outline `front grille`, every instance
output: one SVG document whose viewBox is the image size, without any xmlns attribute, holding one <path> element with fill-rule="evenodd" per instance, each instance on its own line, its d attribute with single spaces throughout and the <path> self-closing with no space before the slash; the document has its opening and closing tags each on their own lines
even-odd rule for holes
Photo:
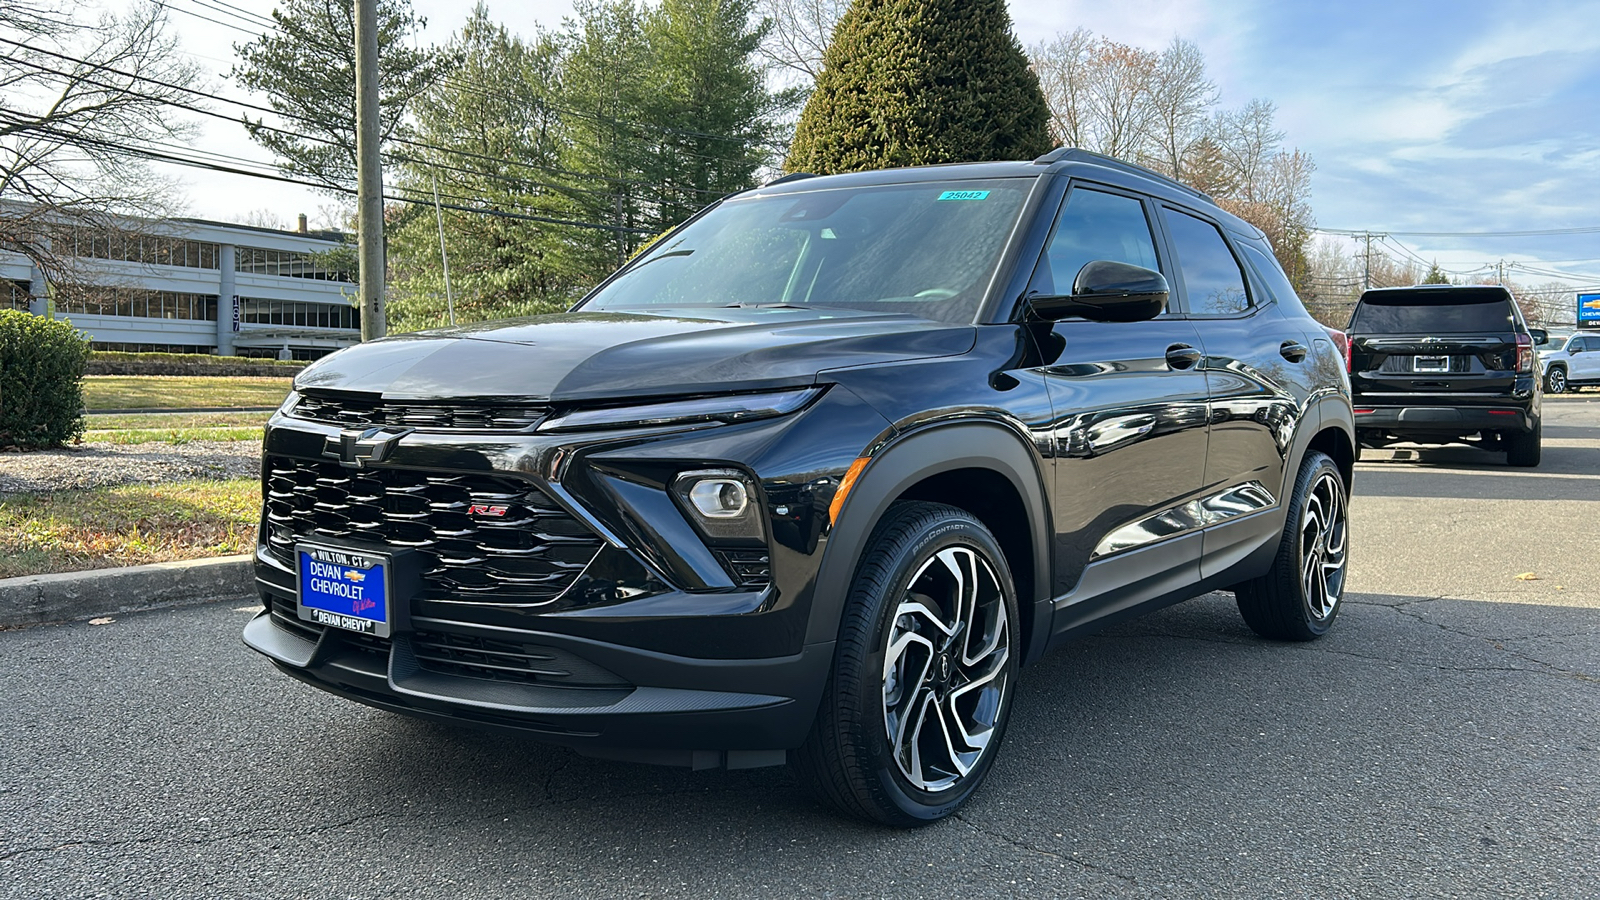
<svg viewBox="0 0 1600 900">
<path fill-rule="evenodd" d="M 534 427 L 548 410 L 542 405 L 510 404 L 437 403 L 390 401 L 370 395 L 348 394 L 305 394 L 289 413 L 290 417 L 349 427 L 403 426 L 426 431 L 464 431 L 471 432 L 522 431 Z"/>
<path fill-rule="evenodd" d="M 499 681 L 574 687 L 625 687 L 627 683 L 613 673 L 568 652 L 554 648 L 476 636 L 442 632 L 417 631 L 412 636 L 413 652 L 422 668 L 439 673 Z"/>
<path fill-rule="evenodd" d="M 564 650 L 472 635 L 430 631 L 411 632 L 413 654 L 422 669 L 441 674 L 511 683 L 580 688 L 607 688 L 632 687 L 629 683 L 612 672 Z M 276 624 L 310 640 L 318 640 L 326 626 L 298 619 L 293 599 L 275 595 L 271 598 L 271 614 Z M 344 649 L 388 658 L 392 648 L 390 639 L 341 631 L 335 631 Z"/>
<path fill-rule="evenodd" d="M 295 542 L 315 538 L 349 538 L 377 548 L 414 551 L 422 557 L 423 599 L 535 605 L 557 600 L 601 548 L 602 540 L 535 486 L 513 479 L 482 474 L 449 475 L 397 469 L 348 469 L 334 462 L 268 457 L 266 491 L 266 543 L 272 555 L 293 569 Z M 470 512 L 476 506 L 488 507 L 489 512 Z"/>
<path fill-rule="evenodd" d="M 771 582 L 770 565 L 770 558 L 767 550 L 729 550 L 719 551 L 724 561 L 734 574 L 741 585 L 748 588 L 757 589 L 766 587 Z"/>
</svg>

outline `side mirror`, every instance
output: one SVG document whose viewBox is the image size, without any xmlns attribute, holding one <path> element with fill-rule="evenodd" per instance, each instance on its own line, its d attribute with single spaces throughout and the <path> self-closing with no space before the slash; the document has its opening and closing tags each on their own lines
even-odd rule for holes
<svg viewBox="0 0 1600 900">
<path fill-rule="evenodd" d="M 1530 328 L 1529 333 L 1536 345 L 1546 345 L 1549 341 L 1549 336 L 1547 330 L 1535 328 Z"/>
<path fill-rule="evenodd" d="M 1171 291 L 1165 278 L 1158 272 L 1129 264 L 1105 260 L 1095 260 L 1086 264 L 1075 276 L 1072 295 L 1052 295 L 1032 294 L 1027 298 L 1035 312 L 1044 319 L 1053 320 L 1074 316 L 1100 322 L 1133 322 L 1151 319 L 1163 313 Z"/>
</svg>

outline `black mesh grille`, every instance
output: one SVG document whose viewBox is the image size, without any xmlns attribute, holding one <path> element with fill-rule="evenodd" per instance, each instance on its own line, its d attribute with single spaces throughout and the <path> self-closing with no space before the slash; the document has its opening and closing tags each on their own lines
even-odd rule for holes
<svg viewBox="0 0 1600 900">
<path fill-rule="evenodd" d="M 556 600 L 601 548 L 601 539 L 535 487 L 516 480 L 486 475 L 447 475 L 395 469 L 348 469 L 336 463 L 272 457 L 267 460 L 266 542 L 272 555 L 292 568 L 295 542 L 320 537 L 350 538 L 379 547 L 414 550 L 423 557 L 424 599 L 537 604 Z"/>
<path fill-rule="evenodd" d="M 771 582 L 769 551 L 764 550 L 726 550 L 720 552 L 728 566 L 733 572 L 742 586 L 750 588 L 764 588 Z"/>
<path fill-rule="evenodd" d="M 523 431 L 535 426 L 548 410 L 539 405 L 509 404 L 420 403 L 381 400 L 375 397 L 349 394 L 332 395 L 306 394 L 290 413 L 291 417 L 348 427 L 403 426 L 428 431 Z"/>
<path fill-rule="evenodd" d="M 447 632 L 417 631 L 411 634 L 413 652 L 421 669 L 442 674 L 514 683 L 583 688 L 607 688 L 632 687 L 629 683 L 612 672 L 564 650 L 549 647 Z M 271 614 L 278 625 L 311 640 L 318 640 L 325 626 L 298 619 L 293 599 L 273 595 L 271 602 Z M 389 639 L 341 631 L 336 633 L 346 649 L 388 658 L 392 645 Z"/>
</svg>

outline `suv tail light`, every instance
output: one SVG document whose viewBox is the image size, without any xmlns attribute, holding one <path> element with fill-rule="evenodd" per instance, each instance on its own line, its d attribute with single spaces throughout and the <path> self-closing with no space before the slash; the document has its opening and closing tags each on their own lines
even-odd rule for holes
<svg viewBox="0 0 1600 900">
<path fill-rule="evenodd" d="M 1323 326 L 1346 363 L 1347 373 L 1353 373 L 1353 360 L 1352 351 L 1348 337 L 1346 333 L 1337 329 L 1327 326 Z"/>
<path fill-rule="evenodd" d="M 1532 373 L 1534 365 L 1534 351 L 1531 335 L 1520 333 L 1516 335 L 1517 352 L 1516 373 Z"/>
</svg>

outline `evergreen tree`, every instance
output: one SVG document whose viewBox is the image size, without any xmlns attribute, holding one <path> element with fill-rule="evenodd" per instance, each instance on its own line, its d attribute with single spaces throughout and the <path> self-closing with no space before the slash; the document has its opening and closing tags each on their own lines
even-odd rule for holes
<svg viewBox="0 0 1600 900">
<path fill-rule="evenodd" d="M 338 195 L 355 182 L 355 101 L 354 0 L 285 0 L 272 13 L 274 28 L 253 41 L 234 48 L 241 61 L 231 75 L 244 89 L 265 94 L 269 105 L 289 124 L 282 130 L 246 117 L 245 124 L 253 140 L 274 154 L 282 171 L 311 178 Z M 386 144 L 404 129 L 403 121 L 411 101 L 441 78 L 454 61 L 430 48 L 418 48 L 413 39 L 426 22 L 415 17 L 408 0 L 377 0 L 378 22 L 381 140 Z"/>
<path fill-rule="evenodd" d="M 481 2 L 445 49 L 448 56 L 462 61 L 449 77 L 437 83 L 413 103 L 418 140 L 400 155 L 401 184 L 407 196 L 429 198 L 436 184 L 444 204 L 487 208 L 548 218 L 545 222 L 449 209 L 441 210 L 458 323 L 557 310 L 569 304 L 581 288 L 568 248 L 597 234 L 556 223 L 571 211 L 571 195 L 595 191 L 571 183 L 559 166 L 563 124 L 548 95 L 559 80 L 559 54 L 555 43 L 543 34 L 526 43 L 489 18 L 488 10 Z M 399 217 L 388 246 L 393 287 L 391 314 L 400 330 L 441 326 L 447 322 L 440 230 L 434 207 L 407 204 L 394 210 Z"/>
<path fill-rule="evenodd" d="M 856 0 L 840 21 L 824 57 L 823 70 L 801 116 L 785 168 L 827 174 L 876 168 L 999 159 L 1031 159 L 1051 149 L 1048 109 L 1037 78 L 1014 34 L 1004 0 Z"/>
<path fill-rule="evenodd" d="M 1424 284 L 1434 284 L 1443 285 L 1452 284 L 1447 274 L 1438 266 L 1437 261 L 1433 261 L 1427 273 L 1422 282 Z"/>
</svg>

